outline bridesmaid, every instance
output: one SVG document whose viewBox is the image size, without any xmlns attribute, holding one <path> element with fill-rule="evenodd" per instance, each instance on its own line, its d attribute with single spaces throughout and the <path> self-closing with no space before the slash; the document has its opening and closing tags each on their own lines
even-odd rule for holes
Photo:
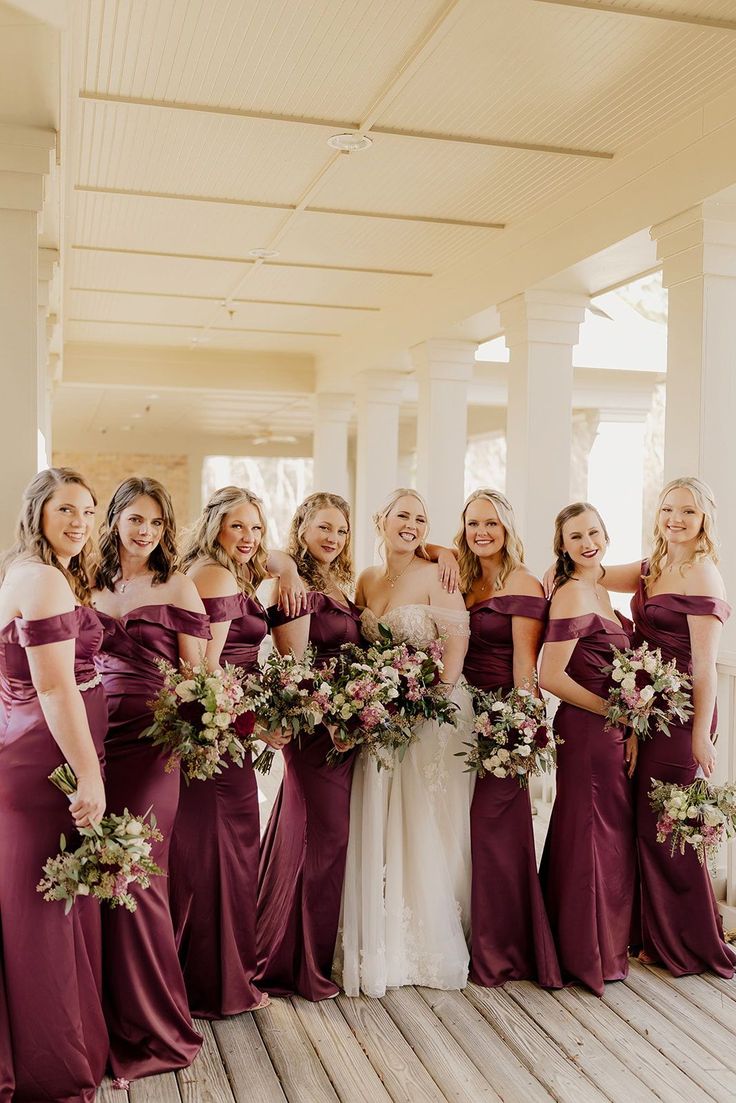
<svg viewBox="0 0 736 1103">
<path fill-rule="evenodd" d="M 230 765 L 208 783 L 196 781 L 182 787 L 170 854 L 170 897 L 177 944 L 192 1013 L 199 1018 L 215 1019 L 263 1007 L 269 1001 L 252 982 L 256 971 L 256 906 L 260 837 L 258 790 L 251 758 L 247 755 L 242 769 Z M 182 564 L 197 588 L 210 619 L 212 636 L 205 655 L 212 670 L 222 662 L 237 665 L 249 673 L 256 667 L 260 645 L 268 631 L 267 615 L 255 595 L 260 582 L 274 574 L 281 574 L 281 597 L 296 614 L 300 606 L 302 586 L 291 558 L 279 552 L 267 552 L 265 544 L 266 524 L 261 500 L 244 488 L 229 486 L 214 492 L 194 526 Z M 275 748 L 287 741 L 279 732 L 264 738 Z"/>
<path fill-rule="evenodd" d="M 710 778 L 715 765 L 715 751 L 711 737 L 716 727 L 716 661 L 722 626 L 731 613 L 717 564 L 716 509 L 712 491 L 702 480 L 691 477 L 675 479 L 666 485 L 660 495 L 654 529 L 652 557 L 647 561 L 612 568 L 603 583 L 617 590 L 635 590 L 632 611 L 638 637 L 660 649 L 665 660 L 675 659 L 679 668 L 692 673 L 694 715 L 686 725 L 671 725 L 669 738 L 658 732 L 641 744 L 637 777 L 637 834 L 641 888 L 641 961 L 663 965 L 675 976 L 711 971 L 728 979 L 734 975 L 735 955 L 724 941 L 722 923 L 707 870 L 691 850 L 671 857 L 668 846 L 656 843 L 656 818 L 649 804 L 648 795 L 652 778 L 688 786 L 695 778 L 698 767 Z"/>
<path fill-rule="evenodd" d="M 0 923 L 0 1101 L 19 1103 L 93 1103 L 105 1070 L 108 1042 L 101 1002 L 100 921 L 98 904 L 90 899 L 78 901 L 67 916 L 61 903 L 45 902 L 36 890 L 44 861 L 58 852 L 60 834 L 100 821 L 106 804 L 100 766 L 107 720 L 104 692 L 94 671 L 93 658 L 102 640 L 102 629 L 90 604 L 85 554 L 93 526 L 96 499 L 83 477 L 67 467 L 40 472 L 25 490 L 15 546 L 6 554 L 0 573 L 0 699 Z M 72 804 L 47 781 L 49 773 L 66 760 L 80 781 Z"/>
<path fill-rule="evenodd" d="M 334 996 L 340 991 L 331 978 L 345 868 L 354 754 L 348 754 L 334 767 L 326 765 L 326 757 L 333 744 L 325 727 L 284 746 L 285 773 L 263 840 L 259 873 L 258 902 L 258 985 L 272 995 L 298 994 L 315 1001 Z M 320 660 L 337 654 L 343 643 L 360 643 L 359 610 L 346 596 L 353 583 L 350 547 L 350 511 L 347 502 L 335 494 L 315 493 L 299 505 L 291 524 L 288 549 L 309 589 L 306 607 L 295 616 L 269 609 L 275 646 L 282 654 L 290 650 L 300 657 L 311 642 Z"/>
<path fill-rule="evenodd" d="M 471 980 L 486 987 L 499 986 L 510 980 L 532 979 L 547 987 L 561 987 L 559 966 L 538 877 L 529 792 L 515 780 L 487 776 L 477 781 L 471 809 L 472 888 L 471 897 Z M 470 639 L 463 672 L 468 682 L 479 689 L 509 692 L 514 686 L 529 688 L 535 685 L 537 661 L 547 616 L 547 605 L 540 582 L 523 566 L 523 546 L 517 532 L 512 507 L 503 495 L 492 489 L 478 489 L 465 502 L 459 533 L 456 539 L 462 589 L 470 616 Z"/>
<path fill-rule="evenodd" d="M 106 773 L 109 808 L 117 813 L 127 808 L 140 815 L 152 807 L 164 839 L 153 849 L 153 859 L 167 871 L 170 841 L 179 797 L 180 771 L 165 771 L 166 753 L 139 735 L 152 721 L 150 702 L 159 692 L 163 680 L 156 660 L 199 662 L 210 634 L 207 617 L 194 583 L 176 569 L 176 531 L 172 503 L 166 490 L 153 478 L 127 478 L 115 491 L 100 530 L 100 558 L 96 573 L 94 600 L 106 630 L 99 665 L 108 700 L 109 730 L 106 742 Z M 161 876 L 137 896 L 137 911 L 109 910 L 103 915 L 104 991 L 111 1042 L 110 1062 L 114 1076 L 131 1079 L 166 1072 L 191 1064 L 202 1041 L 192 1024 L 170 916 L 168 881 Z"/>
<path fill-rule="evenodd" d="M 603 729 L 609 678 L 601 669 L 612 660 L 612 647 L 629 648 L 631 625 L 615 614 L 606 591 L 598 581 L 609 536 L 597 511 L 587 503 L 572 503 L 558 514 L 555 524 L 556 579 L 540 672 L 541 686 L 561 699 L 555 719 L 555 731 L 563 741 L 558 750 L 557 792 L 541 867 L 541 878 L 564 981 L 581 983 L 602 996 L 605 982 L 626 978 L 628 971 L 628 946 L 634 898 L 635 868 L 633 801 L 629 779 L 636 763 L 637 740 L 620 729 Z"/>
</svg>

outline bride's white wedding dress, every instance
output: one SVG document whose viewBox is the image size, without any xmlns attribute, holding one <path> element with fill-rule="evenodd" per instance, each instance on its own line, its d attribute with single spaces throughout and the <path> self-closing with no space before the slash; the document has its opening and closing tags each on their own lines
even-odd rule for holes
<svg viewBox="0 0 736 1103">
<path fill-rule="evenodd" d="M 349 839 L 340 926 L 334 968 L 335 978 L 349 995 L 382 996 L 389 987 L 420 985 L 444 989 L 463 989 L 467 983 L 469 959 L 466 937 L 469 929 L 471 872 L 469 812 L 475 775 L 464 771 L 463 759 L 454 756 L 468 739 L 473 706 L 462 678 L 451 694 L 458 707 L 457 726 L 424 722 L 401 763 L 396 761 L 392 770 L 378 770 L 372 757 L 361 751 L 356 763 L 352 789 Z M 423 605 L 396 606 L 380 618 L 396 639 L 422 647 L 440 635 L 467 635 L 467 614 Z M 362 632 L 371 641 L 379 639 L 378 618 L 367 608 L 362 615 Z"/>
</svg>

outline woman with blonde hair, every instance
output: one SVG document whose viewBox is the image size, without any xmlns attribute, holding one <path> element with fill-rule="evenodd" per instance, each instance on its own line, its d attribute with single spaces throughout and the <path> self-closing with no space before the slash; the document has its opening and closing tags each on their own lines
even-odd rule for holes
<svg viewBox="0 0 736 1103">
<path fill-rule="evenodd" d="M 256 1009 L 269 1002 L 253 983 L 257 963 L 255 926 L 260 835 L 258 790 L 251 758 L 247 756 L 241 768 L 230 766 L 208 781 L 193 781 L 181 790 L 171 847 L 169 877 L 171 909 L 177 945 L 193 1016 L 214 1019 Z M 213 671 L 226 662 L 251 673 L 257 666 L 259 647 L 268 632 L 267 614 L 255 594 L 262 580 L 280 574 L 280 602 L 293 603 L 295 612 L 303 589 L 290 556 L 267 550 L 267 528 L 262 501 L 248 489 L 230 485 L 214 492 L 190 532 L 181 567 L 196 586 L 210 620 L 212 638 L 206 645 L 205 659 Z M 281 747 L 284 741 L 279 733 L 263 737 L 274 747 Z"/>
<path fill-rule="evenodd" d="M 529 791 L 514 778 L 498 778 L 489 774 L 477 781 L 471 808 L 472 891 L 471 898 L 471 980 L 484 986 L 500 986 L 508 980 L 532 979 L 547 987 L 560 987 L 561 981 L 555 948 L 538 877 Z M 506 497 L 494 489 L 480 488 L 466 499 L 455 543 L 462 589 L 470 619 L 470 639 L 463 671 L 469 684 L 482 690 L 508 692 L 516 686 L 537 693 L 537 665 L 548 609 L 540 582 L 525 568 L 523 546 L 517 531 L 513 510 Z"/>
<path fill-rule="evenodd" d="M 284 745 L 284 776 L 263 838 L 258 883 L 258 970 L 255 984 L 272 996 L 299 994 L 312 1002 L 331 997 L 339 992 L 331 977 L 348 840 L 349 813 L 354 754 L 347 754 L 333 767 L 325 761 L 334 744 L 327 729 L 321 726 Z M 337 655 L 343 643 L 360 643 L 359 611 L 348 596 L 352 588 L 352 565 L 350 549 L 350 507 L 341 496 L 319 491 L 304 500 L 292 518 L 287 549 L 307 586 L 306 602 L 297 610 L 269 609 L 274 644 L 280 653 L 292 652 L 300 658 L 311 643 L 319 663 Z"/>
<path fill-rule="evenodd" d="M 107 720 L 104 692 L 95 674 L 94 660 L 103 635 L 95 612 L 90 608 L 86 558 L 97 499 L 82 476 L 69 468 L 51 468 L 35 476 L 24 493 L 15 546 L 4 556 L 0 575 L 0 865 L 0 1098 L 25 1103 L 59 1099 L 93 1103 L 105 1070 L 108 1042 L 101 1001 L 100 916 L 97 901 L 80 899 L 67 915 L 61 903 L 45 902 L 36 889 L 44 862 L 59 851 L 59 836 L 100 821 L 106 802 L 100 766 Z M 48 775 L 66 760 L 77 775 L 78 789 L 71 804 L 48 780 Z"/>
<path fill-rule="evenodd" d="M 387 988 L 414 984 L 446 989 L 462 989 L 467 981 L 469 956 L 466 942 L 470 900 L 470 842 L 469 813 L 473 782 L 456 753 L 462 750 L 473 712 L 462 674 L 468 634 L 468 619 L 460 595 L 444 591 L 437 566 L 416 554 L 425 547 L 429 523 L 425 502 L 415 491 L 401 488 L 394 492 L 374 518 L 382 544 L 384 564 L 364 570 L 359 580 L 355 599 L 363 606 L 362 629 L 368 641 L 378 641 L 384 624 L 396 639 L 424 648 L 439 637 L 443 642 L 445 691 L 457 706 L 457 726 L 425 721 L 418 727 L 416 740 L 392 769 L 378 771 L 374 760 L 363 750 L 358 756 L 350 810 L 351 825 L 343 901 L 342 930 L 334 966 L 348 995 L 382 996 Z"/>
<path fill-rule="evenodd" d="M 652 778 L 688 786 L 695 778 L 698 768 L 709 778 L 715 766 L 715 750 L 711 737 L 716 727 L 717 652 L 723 625 L 731 612 L 717 565 L 716 506 L 712 490 L 701 480 L 692 476 L 671 480 L 660 493 L 655 519 L 652 556 L 643 562 L 608 568 L 599 583 L 615 591 L 634 592 L 632 612 L 638 638 L 661 650 L 664 660 L 675 660 L 679 668 L 692 674 L 694 715 L 685 725 L 670 725 L 669 737 L 658 731 L 641 744 L 637 774 L 637 834 L 641 888 L 641 960 L 663 964 L 675 977 L 709 970 L 725 977 L 733 977 L 736 956 L 723 939 L 723 928 L 707 868 L 700 865 L 694 851 L 670 855 L 668 848 L 656 842 L 656 817 L 649 804 L 648 796 Z"/>
</svg>

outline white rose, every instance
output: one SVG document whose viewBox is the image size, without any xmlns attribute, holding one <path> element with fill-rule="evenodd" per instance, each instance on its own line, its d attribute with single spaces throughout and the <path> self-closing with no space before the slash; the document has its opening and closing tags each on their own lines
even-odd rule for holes
<svg viewBox="0 0 736 1103">
<path fill-rule="evenodd" d="M 215 726 L 221 729 L 226 729 L 232 724 L 232 716 L 228 713 L 220 713 L 214 717 L 214 722 Z"/>
<path fill-rule="evenodd" d="M 89 886 L 81 882 L 78 882 L 76 890 L 76 894 L 84 896 L 89 895 L 90 891 Z"/>
<path fill-rule="evenodd" d="M 501 762 L 507 761 L 510 757 L 510 753 L 507 749 L 503 748 L 499 748 L 496 754 L 498 758 Z"/>
<path fill-rule="evenodd" d="M 517 747 L 516 750 L 517 755 L 521 757 L 526 757 L 530 755 L 531 751 L 530 747 L 525 744 Z"/>
<path fill-rule="evenodd" d="M 491 707 L 491 711 L 498 712 L 502 711 L 506 708 L 506 704 L 502 701 L 495 701 Z"/>
<path fill-rule="evenodd" d="M 497 767 L 492 771 L 493 775 L 499 778 L 506 778 L 506 770 L 502 767 Z"/>
<path fill-rule="evenodd" d="M 143 826 L 139 820 L 133 819 L 126 825 L 126 834 L 133 837 L 141 835 L 143 830 Z"/>
<path fill-rule="evenodd" d="M 486 758 L 482 760 L 482 765 L 485 770 L 490 772 L 494 769 L 497 761 L 495 756 L 492 758 Z"/>
<path fill-rule="evenodd" d="M 613 681 L 619 683 L 623 680 L 624 674 L 620 667 L 616 667 L 612 673 L 612 677 Z"/>
<path fill-rule="evenodd" d="M 640 694 L 640 700 L 643 702 L 648 702 L 653 698 L 655 693 L 654 688 L 650 685 L 646 685 L 641 689 Z"/>
<path fill-rule="evenodd" d="M 651 674 L 655 673 L 657 666 L 657 661 L 656 656 L 647 654 L 643 660 L 643 666 L 644 670 Z"/>
<path fill-rule="evenodd" d="M 628 672 L 623 678 L 621 683 L 623 690 L 631 691 L 635 689 L 636 683 L 635 674 L 632 672 Z"/>
<path fill-rule="evenodd" d="M 205 685 L 207 689 L 217 694 L 222 688 L 222 684 L 221 679 L 212 676 L 205 679 Z"/>
<path fill-rule="evenodd" d="M 706 825 L 713 827 L 721 825 L 726 820 L 723 814 L 717 807 L 709 806 L 704 811 L 703 817 Z"/>
<path fill-rule="evenodd" d="M 181 700 L 189 702 L 196 699 L 196 683 L 190 679 L 188 680 L 184 680 L 175 687 L 175 693 Z"/>
<path fill-rule="evenodd" d="M 202 716 L 202 722 L 204 725 L 208 725 L 212 723 L 213 719 L 213 714 L 209 712 L 205 712 Z"/>
</svg>

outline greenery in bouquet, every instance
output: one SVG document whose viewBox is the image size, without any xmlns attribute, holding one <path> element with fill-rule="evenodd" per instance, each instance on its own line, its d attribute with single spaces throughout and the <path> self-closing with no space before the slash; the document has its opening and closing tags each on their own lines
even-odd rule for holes
<svg viewBox="0 0 736 1103">
<path fill-rule="evenodd" d="M 555 737 L 551 723 L 547 716 L 545 701 L 536 695 L 533 689 L 515 687 L 509 691 L 484 691 L 471 686 L 475 714 L 470 742 L 465 744 L 468 750 L 456 754 L 463 756 L 468 770 L 476 772 L 480 778 L 490 775 L 499 778 L 515 778 L 523 789 L 528 787 L 529 777 L 554 770 L 556 759 L 556 744 L 562 741 Z"/>
<path fill-rule="evenodd" d="M 211 671 L 203 661 L 196 665 L 182 662 L 178 670 L 163 659 L 158 664 L 164 679 L 158 698 L 148 704 L 153 710 L 153 723 L 140 734 L 170 752 L 165 768 L 169 772 L 180 767 L 185 780 L 208 780 L 232 763 L 242 768 L 245 754 L 252 741 L 255 719 L 249 712 L 242 688 L 243 670 L 227 663 L 222 669 Z"/>
<path fill-rule="evenodd" d="M 457 724 L 457 707 L 447 695 L 447 687 L 441 684 L 444 671 L 442 639 L 432 639 L 424 649 L 406 642 L 395 643 L 390 629 L 379 622 L 380 641 L 372 644 L 365 650 L 365 661 L 371 665 L 394 669 L 398 695 L 396 699 L 398 710 L 411 724 L 422 719 L 435 721 L 440 724 Z"/>
<path fill-rule="evenodd" d="M 649 795 L 650 804 L 657 817 L 657 841 L 661 843 L 669 842 L 672 856 L 677 850 L 682 856 L 688 847 L 693 849 L 702 865 L 707 861 L 712 868 L 719 848 L 726 839 L 736 836 L 736 783 L 729 783 L 717 786 L 700 777 L 687 787 L 652 779 Z"/>
<path fill-rule="evenodd" d="M 165 874 L 151 857 L 152 843 L 163 839 L 150 809 L 142 816 L 134 816 L 126 808 L 122 815 L 108 814 L 97 825 L 75 829 L 82 842 L 73 850 L 67 849 L 67 840 L 63 834 L 60 839 L 60 853 L 48 859 L 42 868 L 44 876 L 37 886 L 37 891 L 44 892 L 44 901 L 64 901 L 66 915 L 79 897 L 90 896 L 111 907 L 121 906 L 134 913 L 138 904 L 130 890 L 132 886 L 147 890 L 153 877 Z M 71 798 L 76 793 L 77 779 L 68 764 L 64 764 L 49 774 L 49 781 Z"/>
<path fill-rule="evenodd" d="M 622 650 L 613 647 L 613 662 L 602 670 L 611 675 L 612 685 L 609 694 L 605 728 L 626 726 L 641 739 L 650 738 L 657 730 L 669 736 L 669 724 L 684 724 L 692 714 L 691 692 L 692 686 L 691 679 L 678 668 L 674 660 L 664 662 L 660 649 L 650 649 L 645 643 L 635 648 Z"/>
</svg>

